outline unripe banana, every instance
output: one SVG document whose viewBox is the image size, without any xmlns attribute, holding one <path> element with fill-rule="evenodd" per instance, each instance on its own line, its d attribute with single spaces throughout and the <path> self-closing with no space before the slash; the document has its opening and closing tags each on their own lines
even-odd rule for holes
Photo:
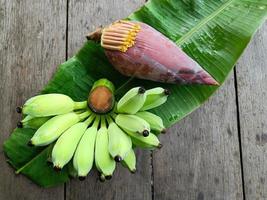
<svg viewBox="0 0 267 200">
<path fill-rule="evenodd" d="M 135 173 L 136 171 L 136 158 L 135 153 L 133 149 L 131 149 L 129 153 L 127 155 L 122 162 L 122 164 L 123 166 L 128 168 L 129 169 L 131 173 Z"/>
<path fill-rule="evenodd" d="M 167 97 L 168 97 L 170 93 L 169 90 L 164 89 L 160 87 L 158 87 L 146 91 L 146 100 L 143 106 L 140 110 L 144 111 L 145 110 L 149 110 L 159 106 L 163 104 L 167 101 Z"/>
<path fill-rule="evenodd" d="M 152 149 L 157 148 L 161 148 L 162 146 L 159 141 L 157 137 L 157 136 L 152 133 L 150 133 L 148 137 L 144 137 L 136 133 L 131 132 L 127 132 L 127 134 L 131 136 L 132 141 L 134 145 L 138 147 Z"/>
<path fill-rule="evenodd" d="M 143 119 L 135 115 L 118 114 L 115 118 L 116 125 L 117 123 L 123 130 L 131 132 L 138 133 L 146 137 L 149 135 L 150 129 L 150 125 Z"/>
<path fill-rule="evenodd" d="M 128 91 L 119 101 L 117 105 L 117 111 L 120 113 L 134 114 L 140 110 L 143 106 L 145 102 L 146 98 L 146 96 L 145 89 L 142 87 L 135 87 Z"/>
<path fill-rule="evenodd" d="M 60 94 L 43 94 L 45 95 L 40 95 L 33 97 L 26 101 L 26 102 L 22 108 L 22 113 L 25 114 L 30 115 L 34 117 L 39 117 L 52 116 L 57 115 L 64 114 L 74 111 L 72 110 L 84 109 L 88 106 L 86 101 L 82 102 L 74 102 L 71 98 L 66 95 Z"/>
<path fill-rule="evenodd" d="M 35 118 L 29 115 L 25 117 L 22 121 L 18 122 L 17 126 L 19 127 L 17 128 L 28 128 L 37 129 L 39 128 L 50 119 L 52 118 L 50 117 L 37 117 Z"/>
<path fill-rule="evenodd" d="M 165 133 L 166 131 L 164 126 L 163 123 L 162 119 L 158 116 L 150 112 L 144 111 L 136 113 L 136 117 L 137 116 L 143 119 L 149 123 L 151 130 L 155 131 L 157 133 Z"/>
<path fill-rule="evenodd" d="M 118 162 L 122 161 L 132 148 L 132 142 L 130 137 L 125 133 L 110 119 L 109 122 L 108 130 L 109 142 L 109 151 L 110 155 L 114 158 L 116 162 Z"/>
<path fill-rule="evenodd" d="M 73 112 L 61 115 L 56 116 L 52 118 L 49 120 L 39 128 L 31 139 L 29 143 L 29 145 L 40 146 L 44 146 L 49 144 L 56 140 L 62 133 L 72 126 L 77 123 L 81 120 L 84 119 L 89 116 L 90 113 L 91 112 L 87 111 L 81 114 L 77 114 Z"/>
<path fill-rule="evenodd" d="M 55 169 L 57 170 L 61 170 L 71 159 L 79 142 L 87 127 L 87 124 L 83 122 L 79 122 L 71 127 L 61 135 L 54 145 L 52 152 L 52 161 Z"/>
<path fill-rule="evenodd" d="M 82 137 L 75 152 L 73 160 L 73 165 L 78 174 L 80 180 L 82 180 L 85 178 L 92 168 L 94 160 L 94 155 L 95 143 L 97 134 L 97 130 L 99 122 L 99 117 L 97 116 L 92 127 L 88 128 Z"/>
<path fill-rule="evenodd" d="M 27 115 L 20 121 L 23 123 L 27 122 L 35 118 L 35 117 L 28 115 Z"/>
<path fill-rule="evenodd" d="M 102 115 L 101 118 L 101 128 L 98 130 L 96 138 L 95 151 L 95 164 L 98 170 L 101 174 L 100 176 L 100 180 L 103 181 L 111 177 L 115 169 L 116 165 L 116 164 L 113 158 L 110 156 L 108 148 L 109 144 L 108 137 L 108 131 L 106 127 L 105 120 L 105 119 Z"/>
</svg>

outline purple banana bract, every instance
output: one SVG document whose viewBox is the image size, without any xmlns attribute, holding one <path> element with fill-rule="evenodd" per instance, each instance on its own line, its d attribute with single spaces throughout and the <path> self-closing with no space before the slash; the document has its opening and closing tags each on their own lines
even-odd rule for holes
<svg viewBox="0 0 267 200">
<path fill-rule="evenodd" d="M 217 81 L 209 74 L 195 61 L 184 52 L 177 45 L 155 29 L 146 24 L 140 22 L 118 21 L 109 26 L 101 31 L 101 46 L 105 49 L 105 53 L 111 64 L 123 75 L 132 77 L 132 76 L 143 79 L 166 83 L 187 84 L 219 85 Z"/>
</svg>

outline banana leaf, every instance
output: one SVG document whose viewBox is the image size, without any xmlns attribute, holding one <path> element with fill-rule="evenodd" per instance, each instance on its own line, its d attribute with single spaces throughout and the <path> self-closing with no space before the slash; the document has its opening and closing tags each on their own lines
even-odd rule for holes
<svg viewBox="0 0 267 200">
<path fill-rule="evenodd" d="M 190 56 L 194 59 L 206 70 L 222 85 L 225 80 L 257 29 L 264 21 L 267 15 L 267 4 L 266 0 L 204 0 L 200 1 L 192 0 L 150 0 L 139 10 L 130 15 L 127 19 L 145 22 L 155 28 L 173 41 L 185 51 Z M 95 81 L 103 77 L 107 78 L 113 82 L 118 90 L 116 94 L 118 97 L 133 86 L 140 85 L 150 88 L 157 86 L 161 86 L 170 89 L 172 93 L 166 104 L 152 111 L 162 117 L 166 126 L 168 127 L 177 122 L 202 105 L 219 87 L 209 86 L 192 85 L 188 86 L 182 85 L 170 85 L 135 79 L 128 82 L 129 78 L 123 76 L 113 69 L 100 46 L 100 45 L 88 40 L 76 55 L 64 63 L 59 66 L 57 71 L 52 79 L 43 90 L 42 93 L 60 93 L 67 94 L 75 100 L 83 100 L 87 98 L 88 92 Z M 53 186 L 65 182 L 69 180 L 68 176 L 71 172 L 65 169 L 61 173 L 57 173 L 52 170 L 52 166 L 45 164 L 51 150 L 51 146 L 43 148 L 29 148 L 26 144 L 35 131 L 30 129 L 15 129 L 11 137 L 4 144 L 4 150 L 10 164 L 20 173 L 24 174 L 38 184 L 45 187 Z"/>
</svg>

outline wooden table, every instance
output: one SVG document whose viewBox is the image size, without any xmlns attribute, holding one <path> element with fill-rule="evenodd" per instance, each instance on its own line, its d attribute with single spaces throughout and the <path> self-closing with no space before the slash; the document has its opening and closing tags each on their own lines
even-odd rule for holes
<svg viewBox="0 0 267 200">
<path fill-rule="evenodd" d="M 82 199 L 159 200 L 166 199 L 181 200 L 194 199 L 200 200 L 209 199 L 223 199 L 227 200 L 236 199 L 246 199 L 250 200 L 267 199 L 267 73 L 267 22 L 259 31 L 238 63 L 235 71 L 231 73 L 226 82 L 216 94 L 205 105 L 170 129 L 168 135 L 160 136 L 165 148 L 154 152 L 144 151 L 138 152 L 138 171 L 136 175 L 132 175 L 122 168 L 117 170 L 113 180 L 102 184 L 96 181 L 96 171 L 84 182 L 73 180 L 69 183 L 55 188 L 47 189 L 40 188 L 22 175 L 15 176 L 13 169 L 6 163 L 1 144 L 0 165 L 0 200 L 31 199 L 45 200 Z M 19 116 L 15 113 L 15 107 L 22 104 L 26 99 L 36 94 L 47 82 L 55 71 L 57 65 L 75 53 L 82 45 L 85 40 L 84 35 L 101 24 L 107 24 L 115 20 L 126 16 L 144 3 L 144 0 L 42 0 L 0 0 L 0 134 L 0 144 L 9 137 L 10 133 L 15 126 Z"/>
</svg>

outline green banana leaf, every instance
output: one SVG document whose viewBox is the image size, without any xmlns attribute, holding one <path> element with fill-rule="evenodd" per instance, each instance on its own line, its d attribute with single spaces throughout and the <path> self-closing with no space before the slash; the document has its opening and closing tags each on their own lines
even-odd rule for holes
<svg viewBox="0 0 267 200">
<path fill-rule="evenodd" d="M 150 0 L 139 10 L 128 17 L 131 20 L 135 20 L 144 22 L 150 25 L 162 33 L 173 41 L 184 50 L 187 54 L 193 58 L 219 82 L 222 84 L 244 50 L 254 33 L 266 18 L 267 12 L 267 4 L 266 0 L 204 0 L 200 1 L 192 0 Z M 136 85 L 142 85 L 147 88 L 151 88 L 157 86 L 162 86 L 171 90 L 172 94 L 168 99 L 167 103 L 152 111 L 163 118 L 165 125 L 168 127 L 180 120 L 200 106 L 215 92 L 218 87 L 193 85 L 189 86 L 169 85 L 135 79 L 128 82 L 129 78 L 122 76 L 110 65 L 99 44 L 88 40 L 77 54 L 66 62 L 60 65 L 53 78 L 44 89 L 42 93 L 50 93 L 54 92 L 67 94 L 75 100 L 83 100 L 87 98 L 88 92 L 93 84 L 97 79 L 105 77 L 112 81 L 118 89 L 117 94 L 118 97 L 130 88 Z M 47 165 L 46 161 L 51 150 L 51 146 L 44 148 L 29 148 L 26 144 L 34 133 L 34 130 L 28 129 L 15 129 L 11 137 L 4 144 L 4 150 L 8 158 L 8 162 L 19 172 L 27 176 L 39 185 L 46 187 L 53 186 L 68 181 L 68 174 L 72 173 L 66 169 L 60 173 L 54 172 L 51 166 Z"/>
</svg>

